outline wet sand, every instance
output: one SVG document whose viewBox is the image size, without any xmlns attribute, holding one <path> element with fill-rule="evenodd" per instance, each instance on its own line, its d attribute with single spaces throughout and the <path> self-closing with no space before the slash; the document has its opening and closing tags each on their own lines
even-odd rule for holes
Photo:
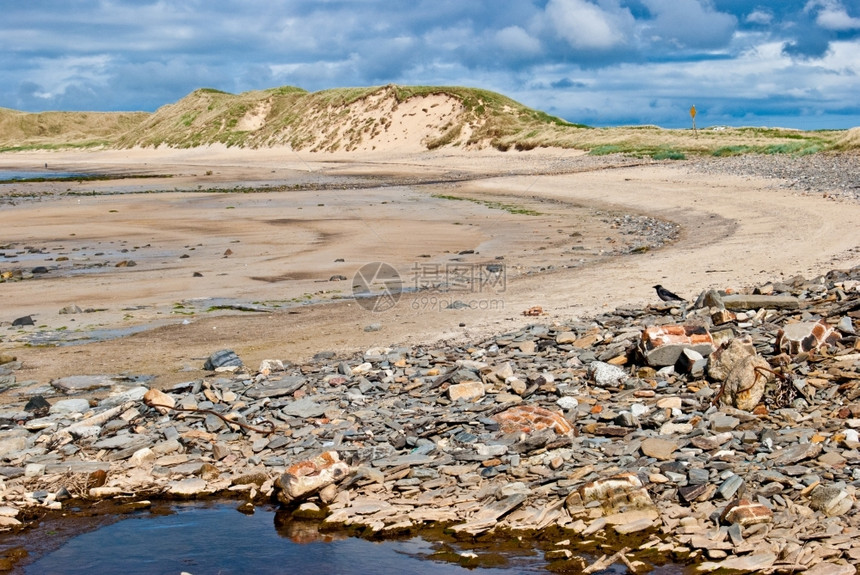
<svg viewBox="0 0 860 575">
<path fill-rule="evenodd" d="M 588 158 L 575 151 L 485 152 L 353 155 L 297 154 L 288 150 L 249 151 L 208 148 L 182 151 L 162 150 L 15 153 L 0 155 L 0 169 L 29 169 L 47 164 L 52 169 L 103 173 L 171 176 L 101 181 L 0 184 L 0 272 L 45 266 L 47 273 L 0 284 L 0 351 L 16 355 L 24 364 L 17 377 L 37 385 L 66 375 L 130 373 L 154 375 L 156 387 L 194 378 L 210 352 L 231 347 L 252 368 L 268 357 L 299 362 L 324 349 L 346 354 L 375 346 L 463 340 L 510 330 L 535 320 L 522 312 L 540 305 L 543 321 L 564 320 L 627 304 L 641 305 L 655 299 L 651 286 L 658 282 L 689 298 L 710 287 L 735 289 L 782 276 L 807 275 L 860 265 L 855 229 L 860 229 L 858 203 L 780 189 L 764 178 L 696 173 L 685 162 L 663 163 Z M 405 291 L 392 306 L 371 306 L 352 297 L 362 265 L 383 262 L 395 267 Z M 87 337 L 95 330 L 141 331 L 125 337 L 81 345 L 53 345 Z M 12 327 L 12 319 L 31 314 L 36 326 Z M 83 313 L 60 314 L 65 306 L 77 306 Z M 383 279 L 372 286 L 382 294 L 388 285 Z M 660 247 L 675 229 L 678 237 Z M 498 276 L 484 278 L 489 268 Z"/>
</svg>

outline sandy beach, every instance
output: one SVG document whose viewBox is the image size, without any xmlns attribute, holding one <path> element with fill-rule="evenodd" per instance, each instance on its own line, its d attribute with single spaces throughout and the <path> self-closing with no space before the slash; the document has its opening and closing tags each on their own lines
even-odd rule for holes
<svg viewBox="0 0 860 575">
<path fill-rule="evenodd" d="M 251 367 L 267 357 L 300 362 L 324 349 L 346 354 L 375 346 L 464 340 L 512 330 L 536 319 L 523 313 L 539 305 L 544 323 L 582 317 L 626 304 L 643 305 L 656 299 L 651 286 L 658 282 L 691 299 L 707 288 L 737 289 L 774 278 L 818 274 L 860 265 L 858 202 L 821 193 L 799 193 L 763 177 L 705 174 L 690 163 L 589 157 L 578 151 L 381 152 L 361 154 L 309 154 L 284 149 L 246 150 L 208 147 L 188 150 L 132 150 L 12 153 L 0 155 L 0 169 L 44 169 L 102 174 L 164 176 L 97 181 L 0 184 L 0 271 L 25 270 L 25 280 L 0 282 L 0 349 L 24 362 L 17 379 L 42 384 L 66 375 L 127 373 L 155 376 L 155 387 L 192 379 L 210 352 L 230 347 Z M 376 261 L 392 266 L 405 290 L 392 305 L 372 307 L 354 297 L 357 272 Z M 84 340 L 91 332 L 128 335 L 80 345 L 54 345 Z M 13 319 L 31 315 L 34 326 L 11 326 Z M 66 306 L 77 306 L 82 313 L 60 313 Z M 28 275 L 38 265 L 48 273 Z M 497 275 L 482 282 L 486 269 Z"/>
</svg>

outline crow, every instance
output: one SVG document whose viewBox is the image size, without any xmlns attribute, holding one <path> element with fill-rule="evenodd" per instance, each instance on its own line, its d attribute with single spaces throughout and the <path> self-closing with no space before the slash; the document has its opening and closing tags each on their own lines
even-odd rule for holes
<svg viewBox="0 0 860 575">
<path fill-rule="evenodd" d="M 686 300 L 668 290 L 664 288 L 659 284 L 658 284 L 651 287 L 655 288 L 657 294 L 660 299 L 664 301 L 674 301 L 685 302 Z"/>
</svg>

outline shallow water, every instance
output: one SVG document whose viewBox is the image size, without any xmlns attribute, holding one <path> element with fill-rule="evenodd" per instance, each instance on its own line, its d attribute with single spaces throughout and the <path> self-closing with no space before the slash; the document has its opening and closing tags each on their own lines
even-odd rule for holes
<svg viewBox="0 0 860 575">
<path fill-rule="evenodd" d="M 251 516 L 238 512 L 235 503 L 173 505 L 168 515 L 141 512 L 96 530 L 71 538 L 60 547 L 25 567 L 24 573 L 35 575 L 99 575 L 208 574 L 254 574 L 258 575 L 296 573 L 311 575 L 363 574 L 386 575 L 414 574 L 441 575 L 451 574 L 500 575 L 547 573 L 542 552 L 522 552 L 502 555 L 506 565 L 468 568 L 457 564 L 428 558 L 441 546 L 417 537 L 395 541 L 373 542 L 344 535 L 317 533 L 314 523 L 287 520 L 273 508 L 258 508 Z M 493 553 L 496 562 L 501 555 Z"/>
<path fill-rule="evenodd" d="M 345 531 L 319 532 L 317 521 L 299 520 L 271 505 L 257 506 L 250 515 L 237 511 L 237 501 L 179 503 L 155 502 L 151 508 L 127 513 L 87 516 L 79 519 L 55 518 L 11 540 L 0 537 L 0 548 L 17 546 L 28 550 L 29 556 L 13 573 L 32 575 L 173 575 L 290 574 L 313 575 L 398 575 L 406 573 L 418 575 L 483 575 L 550 574 L 549 565 L 537 543 L 518 538 L 467 544 L 448 538 L 441 532 L 433 532 L 438 539 L 415 537 L 374 541 L 352 537 Z M 692 572 L 680 565 L 651 566 L 650 575 L 679 575 Z M 600 571 L 596 575 L 621 575 L 628 572 L 621 563 Z M 583 555 L 589 565 L 595 558 Z"/>
<path fill-rule="evenodd" d="M 5 181 L 12 181 L 36 179 L 65 179 L 88 176 L 88 174 L 73 172 L 43 171 L 16 171 L 0 170 L 0 182 Z"/>
</svg>

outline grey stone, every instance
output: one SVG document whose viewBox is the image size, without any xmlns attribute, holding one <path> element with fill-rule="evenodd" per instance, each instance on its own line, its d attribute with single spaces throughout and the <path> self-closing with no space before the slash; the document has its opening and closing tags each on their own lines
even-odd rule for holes
<svg viewBox="0 0 860 575">
<path fill-rule="evenodd" d="M 233 350 L 227 349 L 223 349 L 211 354 L 204 364 L 203 369 L 210 371 L 214 371 L 219 368 L 232 367 L 239 368 L 243 365 L 241 360 Z"/>
<path fill-rule="evenodd" d="M 744 485 L 744 481 L 741 476 L 734 474 L 724 480 L 724 482 L 718 487 L 718 492 L 723 498 L 728 500 L 734 498 L 739 489 Z"/>
<path fill-rule="evenodd" d="M 105 388 L 113 387 L 117 382 L 112 376 L 104 375 L 79 375 L 77 376 L 68 376 L 50 381 L 52 386 L 68 393 L 75 393 Z"/>
<path fill-rule="evenodd" d="M 711 418 L 711 429 L 717 433 L 730 431 L 736 428 L 740 424 L 740 420 L 735 417 L 720 413 L 716 413 Z"/>
<path fill-rule="evenodd" d="M 16 437 L 11 437 L 0 439 L 0 456 L 4 456 L 25 449 L 28 445 L 28 438 L 25 436 L 18 436 Z"/>
<path fill-rule="evenodd" d="M 812 459 L 819 456 L 823 447 L 819 444 L 806 443 L 793 445 L 776 452 L 773 461 L 774 465 L 781 466 L 783 472 L 787 472 L 785 466 L 791 465 L 807 459 Z"/>
<path fill-rule="evenodd" d="M 699 468 L 690 468 L 688 471 L 689 484 L 693 485 L 704 484 L 708 483 L 709 479 L 709 472 L 707 469 Z"/>
<path fill-rule="evenodd" d="M 321 417 L 329 406 L 315 402 L 311 397 L 305 397 L 300 399 L 282 407 L 281 410 L 283 414 L 307 419 L 308 418 Z"/>
<path fill-rule="evenodd" d="M 178 496 L 193 496 L 203 494 L 207 492 L 207 483 L 204 479 L 198 478 L 189 478 L 173 483 L 168 486 L 168 492 L 173 495 Z"/>
<path fill-rule="evenodd" d="M 50 408 L 49 413 L 54 414 L 65 414 L 84 413 L 90 409 L 90 405 L 88 400 L 80 398 L 61 400 L 54 403 Z"/>
<path fill-rule="evenodd" d="M 146 436 L 135 434 L 120 434 L 94 442 L 93 447 L 97 449 L 126 449 L 135 446 L 141 446 L 146 443 L 149 443 L 148 438 Z"/>
<path fill-rule="evenodd" d="M 255 399 L 280 397 L 290 395 L 304 386 L 307 380 L 301 376 L 286 376 L 280 379 L 256 385 L 244 393 L 249 397 Z"/>
</svg>

